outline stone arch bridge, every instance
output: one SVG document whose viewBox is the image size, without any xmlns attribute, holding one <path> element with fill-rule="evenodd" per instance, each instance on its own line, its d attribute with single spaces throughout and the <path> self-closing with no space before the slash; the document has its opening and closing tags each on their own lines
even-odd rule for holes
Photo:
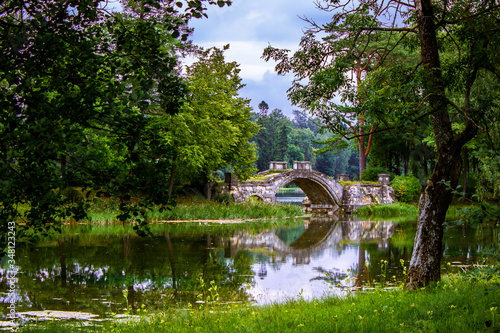
<svg viewBox="0 0 500 333">
<path fill-rule="evenodd" d="M 230 194 L 236 202 L 243 202 L 254 196 L 265 202 L 274 203 L 278 190 L 288 183 L 293 182 L 304 191 L 310 202 L 310 210 L 315 215 L 332 215 L 338 213 L 340 204 L 348 212 L 358 206 L 376 203 L 384 204 L 393 202 L 392 190 L 388 185 L 388 175 L 379 175 L 379 185 L 359 185 L 357 189 L 345 188 L 337 181 L 317 171 L 312 170 L 310 161 L 295 161 L 292 169 L 287 169 L 287 162 L 270 162 L 270 169 L 255 175 L 252 180 L 239 182 L 236 177 L 229 173 L 226 174 L 225 183 L 218 183 L 216 191 L 220 194 Z"/>
</svg>

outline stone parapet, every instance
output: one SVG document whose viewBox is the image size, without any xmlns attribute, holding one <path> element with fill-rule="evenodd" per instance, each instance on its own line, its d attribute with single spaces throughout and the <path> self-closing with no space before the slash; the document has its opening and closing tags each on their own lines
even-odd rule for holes
<svg viewBox="0 0 500 333">
<path fill-rule="evenodd" d="M 277 161 L 271 161 L 270 163 L 269 170 L 271 170 L 282 171 L 287 170 L 288 164 L 287 162 Z"/>
<path fill-rule="evenodd" d="M 337 176 L 337 180 L 340 181 L 349 181 L 349 177 L 348 174 L 338 174 Z"/>
<path fill-rule="evenodd" d="M 311 163 L 310 161 L 294 161 L 293 164 L 293 169 L 296 170 L 312 170 Z"/>
<path fill-rule="evenodd" d="M 379 174 L 378 176 L 378 180 L 379 184 L 389 185 L 390 183 L 390 175 L 388 174 Z"/>
</svg>

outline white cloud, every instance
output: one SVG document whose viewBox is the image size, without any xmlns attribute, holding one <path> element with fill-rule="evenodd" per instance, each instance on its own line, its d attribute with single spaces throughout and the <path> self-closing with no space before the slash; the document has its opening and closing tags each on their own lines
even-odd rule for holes
<svg viewBox="0 0 500 333">
<path fill-rule="evenodd" d="M 264 100 L 273 108 L 283 109 L 284 113 L 290 115 L 293 108 L 287 98 L 286 90 L 291 86 L 291 75 L 279 76 L 274 72 L 275 62 L 266 62 L 261 58 L 264 48 L 270 44 L 274 47 L 296 50 L 307 24 L 298 17 L 309 17 L 321 22 L 327 21 L 331 14 L 322 12 L 315 8 L 314 0 L 234 0 L 233 5 L 229 7 L 220 8 L 216 6 L 210 6 L 207 12 L 208 18 L 192 21 L 190 25 L 195 28 L 193 39 L 194 43 L 207 48 L 213 46 L 221 47 L 230 43 L 230 49 L 224 53 L 227 61 L 236 61 L 240 66 L 240 75 L 247 86 L 241 91 L 241 95 L 252 100 L 251 104 L 256 109 L 259 102 Z"/>
<path fill-rule="evenodd" d="M 220 48 L 227 44 L 230 44 L 230 48 L 225 52 L 226 61 L 234 61 L 238 63 L 241 70 L 240 77 L 244 79 L 248 79 L 256 81 L 260 81 L 264 80 L 264 74 L 274 72 L 275 63 L 271 61 L 267 62 L 261 58 L 264 48 L 268 46 L 267 42 L 253 40 L 247 41 L 232 41 L 226 40 L 211 43 L 209 42 L 200 43 L 199 45 L 205 48 L 209 48 L 214 46 Z M 290 48 L 295 47 L 294 45 L 282 46 L 279 47 Z"/>
</svg>

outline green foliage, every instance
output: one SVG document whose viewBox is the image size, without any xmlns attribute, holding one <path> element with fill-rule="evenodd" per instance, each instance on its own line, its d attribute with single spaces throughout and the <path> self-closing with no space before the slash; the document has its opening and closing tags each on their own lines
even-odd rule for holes
<svg viewBox="0 0 500 333">
<path fill-rule="evenodd" d="M 185 80 L 178 74 L 176 49 L 187 36 L 183 27 L 190 18 L 203 16 L 209 1 L 200 0 L 190 1 L 181 9 L 177 2 L 148 1 L 139 6 L 133 1 L 124 3 L 123 12 L 111 12 L 102 8 L 99 2 L 80 3 L 56 0 L 52 1 L 3 1 L 0 12 L 0 144 L 0 244 L 6 244 L 3 239 L 8 221 L 20 218 L 18 206 L 29 207 L 22 217 L 26 222 L 17 232 L 17 242 L 32 240 L 57 228 L 62 221 L 69 218 L 82 219 L 85 207 L 57 190 L 73 186 L 87 186 L 102 193 L 117 197 L 120 202 L 120 219 L 134 219 L 142 226 L 148 206 L 168 204 L 166 168 L 171 153 L 158 143 L 158 135 L 164 127 L 159 119 L 163 116 L 176 114 L 183 105 L 187 91 Z M 131 205 L 130 199 L 134 196 L 142 196 L 142 205 Z M 219 6 L 227 5 L 229 1 L 218 1 Z"/>
<path fill-rule="evenodd" d="M 462 275 L 462 281 L 477 282 L 484 283 L 486 287 L 489 284 L 493 285 L 491 289 L 495 288 L 499 288 L 500 284 L 500 254 L 498 249 L 486 249 L 484 252 L 488 251 L 488 258 L 495 263 L 487 265 L 482 265 L 473 269 L 472 271 Z M 484 292 L 488 293 L 488 288 Z"/>
<path fill-rule="evenodd" d="M 476 193 L 478 201 L 490 200 L 495 199 L 500 197 L 500 156 L 495 152 L 491 150 L 485 150 L 481 149 L 473 154 L 480 160 L 479 172 L 477 174 L 477 180 Z"/>
<path fill-rule="evenodd" d="M 382 167 L 367 167 L 362 173 L 360 178 L 364 181 L 378 181 L 378 175 L 381 174 L 389 174 L 388 170 Z"/>
<path fill-rule="evenodd" d="M 192 173 L 200 172 L 209 181 L 213 181 L 215 172 L 220 168 L 232 168 L 240 179 L 244 180 L 254 173 L 255 147 L 247 141 L 256 134 L 258 130 L 257 126 L 250 120 L 250 111 L 249 100 L 242 98 L 238 95 L 243 85 L 239 76 L 240 69 L 238 63 L 225 61 L 224 52 L 230 46 L 226 46 L 223 50 L 214 47 L 202 52 L 196 62 L 187 68 L 187 74 L 191 93 L 187 103 L 187 109 L 182 112 L 182 119 L 174 120 L 175 126 L 186 126 L 189 134 L 181 137 L 183 141 L 182 146 L 189 150 L 196 150 L 195 154 L 199 161 L 194 166 L 194 170 L 182 170 L 188 177 L 192 177 Z M 183 158 L 184 153 L 178 153 L 179 157 Z M 180 145 L 174 145 L 173 149 L 177 149 Z"/>
<path fill-rule="evenodd" d="M 391 181 L 391 185 L 395 191 L 397 197 L 400 201 L 404 202 L 408 202 L 413 201 L 417 199 L 421 192 L 421 185 L 419 181 L 414 175 L 406 176 L 400 175 L 402 176 L 397 176 Z"/>
<path fill-rule="evenodd" d="M 478 192 L 478 180 L 481 176 L 479 172 L 468 172 L 466 178 L 466 193 L 462 193 L 462 198 L 464 194 L 468 199 L 479 197 Z M 463 173 L 462 176 L 459 181 L 457 188 L 459 188 L 463 189 L 464 188 L 463 177 Z M 490 190 L 494 190 L 491 187 Z M 476 195 L 476 197 L 473 196 Z M 481 201 L 483 200 L 478 200 Z"/>
<path fill-rule="evenodd" d="M 258 171 L 263 171 L 269 169 L 269 161 L 285 161 L 290 155 L 290 144 L 295 144 L 291 142 L 289 137 L 292 130 L 292 123 L 279 109 L 275 109 L 270 113 L 262 112 L 254 120 L 256 124 L 260 126 L 260 130 L 251 141 L 255 143 L 258 149 L 257 153 L 258 157 L 257 162 L 257 167 Z M 299 149 L 292 149 L 291 154 L 295 157 L 301 157 Z"/>
<path fill-rule="evenodd" d="M 229 194 L 219 194 L 215 196 L 211 199 L 214 200 L 216 202 L 223 204 L 228 204 L 234 201 L 234 198 Z"/>
<path fill-rule="evenodd" d="M 466 206 L 457 208 L 456 214 L 461 218 L 453 222 L 457 225 L 465 224 L 475 226 L 482 223 L 500 223 L 500 206 L 491 204 L 486 202 L 482 202 L 477 205 Z"/>
<path fill-rule="evenodd" d="M 354 150 L 346 144 L 345 148 L 341 149 L 331 146 L 329 135 L 320 130 L 317 124 L 319 119 L 308 117 L 305 113 L 297 110 L 293 111 L 294 117 L 292 121 L 282 114 L 281 110 L 274 110 L 269 114 L 263 111 L 258 115 L 254 114 L 253 119 L 261 128 L 259 133 L 251 140 L 256 143 L 258 156 L 257 167 L 260 171 L 268 170 L 270 161 L 287 161 L 289 166 L 292 166 L 294 161 L 310 161 L 314 170 L 324 173 L 329 176 L 334 176 L 341 173 L 347 173 L 352 178 L 359 173 L 359 161 Z M 324 145 L 322 149 L 316 149 Z"/>
<path fill-rule="evenodd" d="M 342 298 L 332 297 L 310 301 L 291 301 L 284 304 L 274 304 L 260 307 L 235 305 L 227 305 L 212 303 L 211 311 L 178 309 L 166 310 L 161 313 L 142 315 L 124 322 L 105 322 L 96 324 L 50 323 L 29 324 L 19 330 L 22 332 L 60 332 L 61 328 L 68 330 L 93 332 L 112 331 L 141 333 L 146 332 L 284 332 L 292 331 L 311 332 L 418 332 L 454 332 L 458 327 L 465 332 L 483 332 L 494 331 L 499 324 L 498 303 L 500 296 L 500 289 L 497 284 L 478 282 L 462 281 L 462 275 L 447 276 L 442 283 L 426 287 L 411 293 L 403 290 L 366 292 L 355 294 L 349 293 Z M 206 291 L 210 300 L 217 298 L 216 287 L 212 283 Z"/>
</svg>

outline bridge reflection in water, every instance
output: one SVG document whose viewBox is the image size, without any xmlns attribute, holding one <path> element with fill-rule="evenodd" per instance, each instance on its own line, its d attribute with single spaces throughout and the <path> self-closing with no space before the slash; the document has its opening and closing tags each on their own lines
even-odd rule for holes
<svg viewBox="0 0 500 333">
<path fill-rule="evenodd" d="M 258 253 L 258 263 L 254 264 L 252 268 L 256 276 L 254 285 L 250 286 L 248 291 L 258 304 L 265 304 L 300 297 L 310 299 L 333 294 L 340 295 L 344 293 L 347 287 L 360 286 L 363 280 L 363 270 L 366 260 L 370 259 L 365 253 L 364 244 L 368 243 L 372 244 L 376 243 L 379 250 L 387 249 L 389 240 L 393 233 L 394 227 L 393 223 L 389 221 L 357 221 L 353 218 L 341 221 L 336 217 L 305 220 L 304 226 L 291 232 L 282 233 L 279 229 L 274 231 L 262 232 L 256 235 L 238 231 L 230 240 L 230 246 L 231 256 L 235 256 L 238 251 L 247 250 Z M 368 271 L 364 268 L 367 281 L 371 278 Z M 325 279 L 332 283 L 324 283 Z"/>
</svg>

